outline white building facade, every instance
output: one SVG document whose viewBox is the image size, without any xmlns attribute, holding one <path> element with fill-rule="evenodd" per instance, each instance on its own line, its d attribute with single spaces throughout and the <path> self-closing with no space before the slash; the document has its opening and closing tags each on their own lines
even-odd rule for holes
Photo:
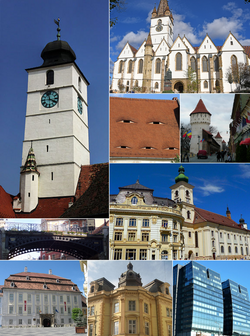
<svg viewBox="0 0 250 336">
<path fill-rule="evenodd" d="M 13 207 L 17 211 L 30 212 L 38 205 L 38 198 L 74 196 L 80 172 L 81 166 L 90 164 L 88 126 L 88 113 L 87 90 L 88 82 L 75 62 L 76 55 L 67 42 L 61 41 L 59 35 L 57 40 L 47 44 L 43 50 L 41 56 L 45 62 L 40 66 L 35 68 L 27 69 L 28 75 L 27 105 L 26 112 L 25 132 L 23 144 L 20 186 L 20 198 L 15 200 Z"/>
<path fill-rule="evenodd" d="M 171 84 L 173 92 L 188 92 L 188 77 L 187 73 L 190 67 L 195 73 L 195 79 L 198 84 L 198 88 L 195 92 L 207 93 L 220 92 L 226 93 L 236 89 L 238 84 L 234 83 L 230 84 L 227 80 L 227 72 L 230 67 L 241 63 L 250 64 L 248 52 L 248 48 L 241 45 L 230 31 L 222 47 L 217 47 L 207 34 L 199 47 L 193 47 L 186 37 L 178 37 L 173 41 L 174 19 L 168 5 L 168 0 L 160 0 L 158 9 L 154 8 L 151 19 L 150 32 L 147 41 L 144 41 L 138 50 L 133 47 L 127 42 L 114 65 L 112 84 L 111 89 L 117 91 L 125 91 L 127 92 L 132 90 L 146 92 L 160 92 L 164 91 L 164 77 L 168 68 L 172 73 L 172 79 Z"/>
<path fill-rule="evenodd" d="M 73 308 L 81 308 L 81 293 L 76 285 L 70 280 L 66 279 L 50 274 L 31 273 L 26 271 L 18 274 L 11 275 L 5 281 L 3 291 L 2 328 L 27 328 L 65 326 L 73 325 L 72 312 Z"/>
</svg>

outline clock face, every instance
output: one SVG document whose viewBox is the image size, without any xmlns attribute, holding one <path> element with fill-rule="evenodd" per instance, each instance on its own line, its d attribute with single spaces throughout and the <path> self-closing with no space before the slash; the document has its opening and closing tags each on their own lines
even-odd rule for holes
<svg viewBox="0 0 250 336">
<path fill-rule="evenodd" d="M 44 93 L 41 99 L 41 101 L 42 105 L 46 108 L 51 108 L 55 106 L 58 103 L 59 97 L 58 93 L 54 91 L 48 91 Z"/>
<path fill-rule="evenodd" d="M 78 111 L 81 115 L 82 113 L 82 102 L 80 98 L 81 97 L 78 97 L 77 102 Z"/>
<path fill-rule="evenodd" d="M 156 28 L 157 33 L 158 32 L 162 31 L 163 28 L 162 25 L 158 25 Z"/>
</svg>

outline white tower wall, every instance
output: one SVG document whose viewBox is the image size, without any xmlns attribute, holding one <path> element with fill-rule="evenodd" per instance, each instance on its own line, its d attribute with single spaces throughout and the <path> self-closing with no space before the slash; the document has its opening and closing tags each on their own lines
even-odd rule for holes
<svg viewBox="0 0 250 336">
<path fill-rule="evenodd" d="M 211 122 L 211 118 L 210 114 L 200 112 L 202 113 L 197 113 L 191 114 L 190 119 L 191 128 L 192 132 L 192 137 L 190 143 L 190 152 L 196 154 L 197 154 L 200 148 L 201 148 L 200 143 L 202 139 L 202 130 L 205 129 L 203 130 L 209 131 L 209 127 Z"/>
<path fill-rule="evenodd" d="M 38 182 L 39 174 L 36 172 L 23 172 L 25 173 L 21 173 L 20 183 L 21 197 L 22 203 L 21 207 L 21 211 L 25 212 L 29 212 L 33 210 L 37 206 L 38 202 L 38 188 L 39 180 Z"/>
</svg>

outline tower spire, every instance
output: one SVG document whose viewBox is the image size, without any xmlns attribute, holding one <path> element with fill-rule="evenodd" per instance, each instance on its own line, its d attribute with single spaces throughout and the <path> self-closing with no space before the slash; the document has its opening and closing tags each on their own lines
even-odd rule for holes
<svg viewBox="0 0 250 336">
<path fill-rule="evenodd" d="M 60 23 L 60 18 L 57 19 L 59 20 L 54 20 L 55 24 L 58 26 L 57 31 L 58 32 L 57 35 L 57 40 L 60 41 L 60 35 L 61 37 L 60 32 L 61 30 L 59 25 Z"/>
</svg>

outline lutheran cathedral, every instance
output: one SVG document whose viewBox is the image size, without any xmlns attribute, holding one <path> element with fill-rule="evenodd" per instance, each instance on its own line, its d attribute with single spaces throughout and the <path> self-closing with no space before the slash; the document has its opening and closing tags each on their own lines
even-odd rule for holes
<svg viewBox="0 0 250 336">
<path fill-rule="evenodd" d="M 198 92 L 203 93 L 215 93 L 217 92 L 226 93 L 234 91 L 237 87 L 237 83 L 229 83 L 226 75 L 230 66 L 237 66 L 239 63 L 250 64 L 250 46 L 242 46 L 230 31 L 227 38 L 222 46 L 216 46 L 207 34 L 199 47 L 193 47 L 186 37 L 178 37 L 173 41 L 174 18 L 168 4 L 168 0 L 161 0 L 158 9 L 154 8 L 152 13 L 151 20 L 150 31 L 147 38 L 137 50 L 127 42 L 114 65 L 112 85 L 112 90 L 120 92 L 123 91 L 160 92 L 164 91 L 164 77 L 171 72 L 171 85 L 169 89 L 177 93 L 188 92 L 188 70 L 192 69 L 196 75 L 196 81 L 198 84 Z"/>
</svg>

